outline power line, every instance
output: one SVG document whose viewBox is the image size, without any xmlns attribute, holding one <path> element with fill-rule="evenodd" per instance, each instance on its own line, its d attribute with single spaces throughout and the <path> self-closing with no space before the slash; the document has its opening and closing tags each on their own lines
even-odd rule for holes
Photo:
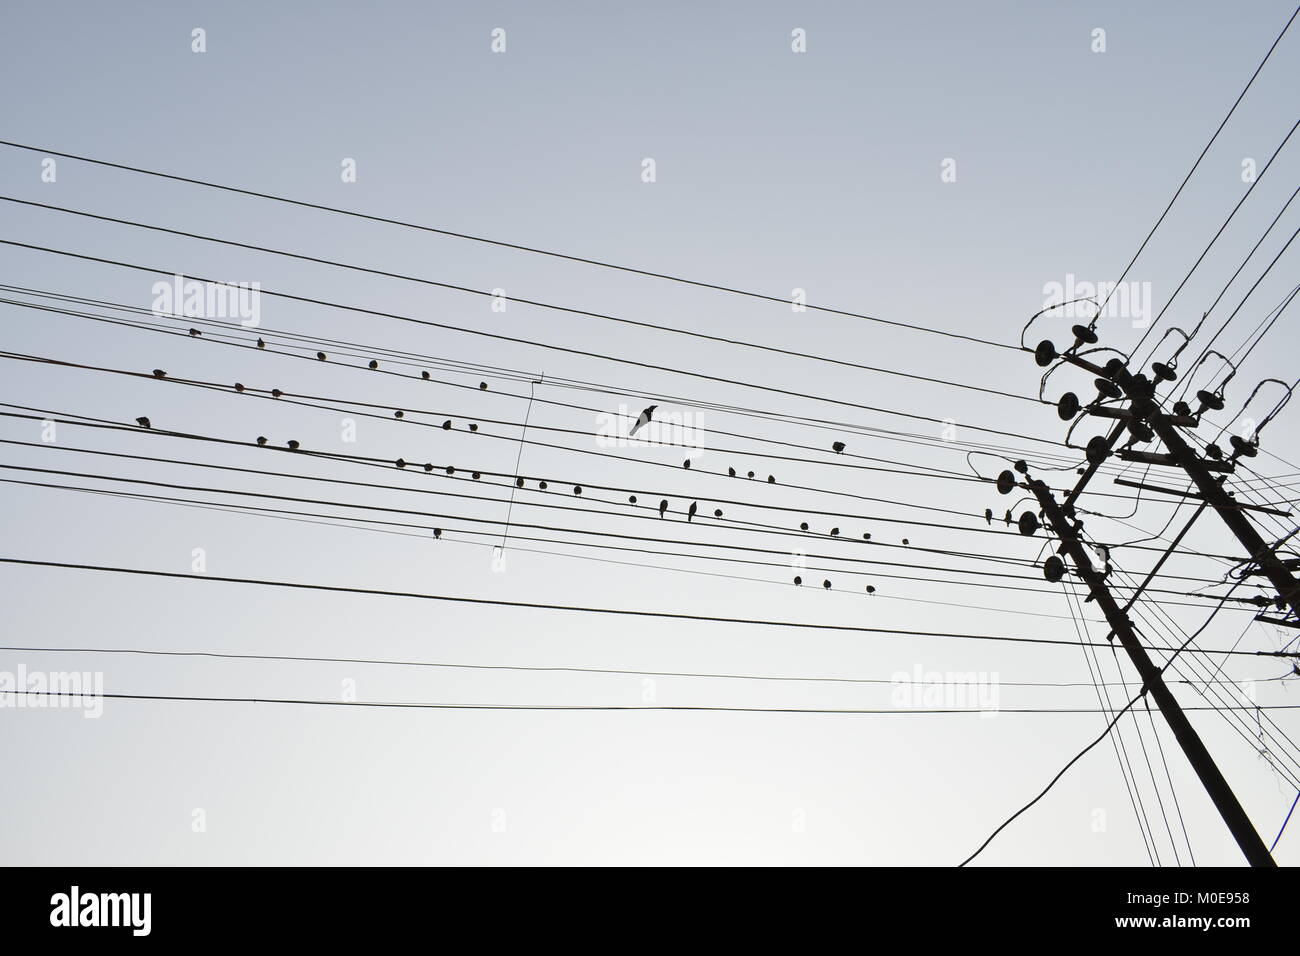
<svg viewBox="0 0 1300 956">
<path fill-rule="evenodd" d="M 612 263 L 469 234 L 285 197 L 147 169 L 8 141 L 0 141 L 0 145 L 23 150 L 42 153 L 92 164 L 287 204 L 420 231 L 643 276 L 789 306 L 791 300 L 726 286 Z M 808 304 L 803 305 L 807 310 L 853 318 L 999 348 L 1014 349 L 1012 345 L 931 327 L 910 324 L 855 312 Z"/>
</svg>

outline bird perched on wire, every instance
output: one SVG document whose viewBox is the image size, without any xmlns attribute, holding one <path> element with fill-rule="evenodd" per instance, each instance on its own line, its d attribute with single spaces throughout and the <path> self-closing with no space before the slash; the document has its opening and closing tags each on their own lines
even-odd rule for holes
<svg viewBox="0 0 1300 956">
<path fill-rule="evenodd" d="M 668 503 L 667 499 L 663 499 L 659 504 L 658 510 L 659 512 L 659 517 L 662 519 L 668 507 Z"/>
<path fill-rule="evenodd" d="M 690 506 L 688 510 L 688 522 L 691 522 L 698 509 L 698 502 L 693 502 Z"/>
<path fill-rule="evenodd" d="M 629 433 L 628 438 L 632 437 L 642 428 L 650 424 L 654 413 L 658 406 L 652 405 L 643 410 L 643 411 L 637 419 Z"/>
<path fill-rule="evenodd" d="M 149 418 L 144 416 L 136 418 L 137 424 L 146 429 L 151 428 L 151 423 Z"/>
<path fill-rule="evenodd" d="M 327 357 L 326 353 L 317 351 L 316 356 L 319 361 L 326 361 Z"/>
<path fill-rule="evenodd" d="M 373 359 L 368 363 L 368 367 L 372 370 L 378 369 L 379 365 L 378 361 Z"/>
<path fill-rule="evenodd" d="M 846 444 L 842 441 L 835 441 L 832 446 L 833 451 L 838 454 L 842 454 L 846 448 Z"/>
<path fill-rule="evenodd" d="M 166 377 L 166 371 L 159 369 L 154 369 L 152 373 L 154 377 L 161 379 Z"/>
<path fill-rule="evenodd" d="M 259 349 L 265 349 L 267 343 L 263 339 L 259 337 L 256 343 L 256 347 Z"/>
<path fill-rule="evenodd" d="M 202 335 L 202 333 L 200 330 L 193 328 L 188 329 L 188 334 L 192 337 L 198 337 Z"/>
<path fill-rule="evenodd" d="M 264 436 L 257 436 L 256 443 L 260 446 L 266 446 L 268 439 Z"/>
<path fill-rule="evenodd" d="M 296 450 L 300 447 L 300 443 L 296 440 L 291 440 L 287 441 L 288 448 L 292 450 Z"/>
<path fill-rule="evenodd" d="M 993 517 L 993 512 L 991 508 L 986 508 L 985 513 L 985 518 L 987 524 L 991 525 Z"/>
</svg>

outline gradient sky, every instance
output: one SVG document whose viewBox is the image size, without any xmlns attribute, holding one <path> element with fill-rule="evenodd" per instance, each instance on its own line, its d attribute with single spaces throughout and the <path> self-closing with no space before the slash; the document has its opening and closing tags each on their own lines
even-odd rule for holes
<svg viewBox="0 0 1300 956">
<path fill-rule="evenodd" d="M 0 43 L 0 138 L 771 294 L 1011 344 L 1051 283 L 1116 280 L 1293 9 L 1265 3 L 435 3 L 8 3 Z M 450 711 L 108 700 L 98 721 L 74 711 L 0 710 L 0 758 L 10 771 L 0 815 L 0 860 L 31 864 L 957 864 L 1105 726 L 1101 714 L 824 715 L 662 712 Z M 900 671 L 998 674 L 1001 707 L 1096 707 L 1080 648 L 623 618 L 1 566 L 3 644 L 888 679 Z M 535 602 L 1076 640 L 1063 596 L 839 574 L 833 591 L 790 585 L 791 571 L 613 554 L 614 559 L 677 565 L 667 571 L 510 547 L 500 574 L 483 537 L 387 534 L 5 484 L 0 556 L 187 572 L 199 547 L 211 574 Z M 317 212 L 60 159 L 55 183 L 41 181 L 43 153 L 0 147 L 2 194 L 603 313 L 1034 396 L 1041 370 L 1017 352 Z M 1043 542 L 886 523 L 880 517 L 946 522 L 945 515 L 785 487 L 797 483 L 979 514 L 1010 504 L 985 485 L 917 477 L 915 465 L 967 470 L 966 455 L 934 440 L 942 425 L 262 296 L 263 326 L 605 386 L 626 396 L 540 385 L 537 396 L 616 411 L 676 397 L 920 435 L 911 443 L 704 410 L 699 425 L 883 458 L 902 475 L 828 466 L 823 455 L 696 454 L 691 472 L 526 446 L 519 472 L 691 501 L 741 497 L 797 510 L 734 514 L 796 528 L 800 507 L 839 511 L 846 537 L 1035 559 Z M 414 420 L 523 419 L 526 384 L 462 369 L 441 377 L 491 390 L 454 389 L 2 305 L 4 350 L 121 368 L 433 411 L 401 422 L 359 419 L 356 445 L 341 444 L 341 414 L 98 372 L 2 360 L 4 403 L 223 437 L 515 473 L 517 428 L 485 426 L 477 437 L 414 426 Z M 1051 407 L 510 303 L 500 314 L 481 297 L 2 202 L 1 238 L 205 276 L 957 423 L 957 440 L 1042 450 L 1066 431 Z M 337 699 L 351 680 L 360 700 L 638 705 L 650 691 L 658 704 L 815 708 L 890 708 L 890 686 L 541 673 L 5 650 L 0 670 L 101 670 L 108 693 Z M 75 454 L 92 448 L 461 492 L 462 483 L 221 446 L 62 426 L 52 447 L 3 446 L 0 463 L 501 518 L 506 507 Z M 1129 276 L 1162 307 L 1243 192 L 1242 161 L 1263 165 L 1295 121 L 1300 34 L 1285 38 Z M 1113 748 L 1100 745 L 980 857 L 986 864 L 1146 865 L 1149 861 Z M 1283 151 L 1156 328 L 1192 328 L 1291 194 L 1300 166 L 1294 142 Z M 3 283 L 149 307 L 155 275 L 0 245 Z M 1244 736 L 1217 714 L 1190 715 L 1268 842 L 1296 794 Z M 1165 807 L 1181 853 L 1184 825 L 1199 864 L 1239 864 L 1241 856 L 1156 714 L 1178 805 Z M 513 521 L 789 548 L 791 540 L 665 521 L 580 516 L 531 505 L 571 502 L 530 492 L 516 499 Z M 1182 526 L 1168 499 L 1133 503 L 1089 494 L 1089 534 L 1119 542 Z M 1286 312 L 1231 384 L 1223 425 L 1262 378 L 1295 376 L 1296 314 Z M 1297 282 L 1294 248 L 1253 292 L 1217 345 L 1236 349 Z M 1206 322 L 1217 329 L 1296 227 L 1290 208 Z M 1259 472 L 1295 476 L 1300 449 L 1293 406 L 1264 432 Z M 1136 732 L 1125 734 L 1164 863 L 1174 860 Z M 820 537 L 807 550 L 938 565 L 946 559 Z M 1220 555 L 1239 552 L 1222 522 L 1205 515 L 1187 542 Z M 597 415 L 537 403 L 532 424 L 591 431 Z M 1204 632 L 1202 646 L 1229 647 L 1252 613 L 1228 608 Z M 1126 315 L 1101 321 L 1102 344 L 1128 351 L 1142 333 Z M 1222 675 L 1242 680 L 1277 678 L 1286 665 L 1233 658 Z M 1256 625 L 1240 646 L 1275 650 L 1292 635 Z M 770 489 L 703 473 L 730 467 L 780 478 Z M 0 438 L 39 443 L 39 423 L 6 418 Z M 1046 393 L 1092 392 L 1086 376 L 1062 370 Z M 1171 572 L 1219 576 L 1223 564 L 1179 556 Z M 1211 606 L 1167 608 L 1179 628 L 1199 628 Z M 1258 683 L 1259 703 L 1295 703 L 1287 684 Z M 114 487 L 102 481 L 8 471 L 0 477 Z M 618 453 L 678 465 L 680 449 L 642 448 Z M 1045 317 L 1031 335 L 1065 341 L 1067 320 Z M 1116 558 L 1140 575 L 1157 554 L 1127 548 Z M 1300 859 L 1294 832 L 1277 847 L 1279 863 Z M 970 459 L 982 475 L 1007 466 L 987 454 Z M 1245 412 L 1258 420 L 1281 392 L 1270 391 Z M 1159 750 L 1145 755 L 1170 800 Z M 807 53 L 790 51 L 793 29 L 807 31 Z M 492 29 L 506 29 L 506 52 L 490 51 Z M 206 53 L 191 52 L 192 29 L 206 30 Z M 1300 726 L 1282 710 L 1271 715 L 1288 735 Z M 1106 634 L 1089 604 L 1090 637 Z"/>
</svg>

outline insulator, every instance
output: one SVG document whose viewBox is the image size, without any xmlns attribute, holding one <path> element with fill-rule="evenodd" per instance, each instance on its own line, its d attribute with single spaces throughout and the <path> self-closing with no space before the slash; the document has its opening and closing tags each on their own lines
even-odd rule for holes
<svg viewBox="0 0 1300 956">
<path fill-rule="evenodd" d="M 1059 355 L 1053 342 L 1045 339 L 1038 344 L 1035 350 L 1035 358 L 1036 364 L 1040 367 L 1045 367 L 1051 364 Z"/>
<path fill-rule="evenodd" d="M 1050 582 L 1055 583 L 1059 581 L 1064 577 L 1066 568 L 1062 559 L 1059 556 L 1053 555 L 1048 557 L 1043 566 L 1043 573 L 1045 578 Z"/>
<path fill-rule="evenodd" d="M 1090 439 L 1086 447 L 1086 457 L 1090 464 L 1099 464 L 1104 461 L 1111 453 L 1107 437 L 1098 435 Z"/>
<path fill-rule="evenodd" d="M 1220 411 L 1224 409 L 1225 404 L 1222 398 L 1216 393 L 1204 390 L 1197 391 L 1197 397 L 1203 408 L 1207 408 L 1214 411 Z"/>
<path fill-rule="evenodd" d="M 1238 436 L 1234 435 L 1229 437 L 1230 443 L 1239 456 L 1249 457 L 1252 458 L 1257 456 L 1258 450 L 1254 444 Z"/>
<path fill-rule="evenodd" d="M 1117 399 L 1121 398 L 1123 394 L 1121 388 L 1113 382 L 1103 378 L 1099 378 L 1094 381 L 1099 393 L 1105 396 L 1113 399 Z"/>
<path fill-rule="evenodd" d="M 1026 511 L 1018 518 L 1018 527 L 1021 534 L 1027 536 L 1033 536 L 1039 527 L 1039 522 L 1035 514 L 1030 511 Z"/>
<path fill-rule="evenodd" d="M 1076 325 L 1072 327 L 1072 331 L 1077 341 L 1088 344 L 1096 344 L 1098 341 L 1097 333 L 1092 329 L 1083 325 Z"/>
<path fill-rule="evenodd" d="M 1009 470 L 1004 470 L 999 475 L 996 481 L 996 487 L 999 493 L 1005 495 L 1010 493 L 1016 486 L 1016 478 L 1013 472 Z"/>
<path fill-rule="evenodd" d="M 1057 409 L 1058 417 L 1064 421 L 1070 421 L 1078 414 L 1080 406 L 1079 398 L 1074 392 L 1065 392 L 1057 403 Z"/>
<path fill-rule="evenodd" d="M 1157 380 L 1171 382 L 1177 380 L 1177 373 L 1173 368 L 1166 364 L 1158 362 L 1154 362 L 1151 366 L 1152 370 L 1155 374 Z"/>
</svg>

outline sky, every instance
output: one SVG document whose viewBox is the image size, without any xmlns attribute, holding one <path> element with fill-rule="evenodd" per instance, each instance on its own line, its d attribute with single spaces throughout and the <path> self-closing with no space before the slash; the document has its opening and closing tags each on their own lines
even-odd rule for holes
<svg viewBox="0 0 1300 956">
<path fill-rule="evenodd" d="M 148 312 L 173 274 L 258 285 L 258 325 L 187 335 L 190 321 L 77 306 L 180 335 L 0 303 L 0 478 L 395 523 L 348 526 L 20 484 L 4 484 L 0 557 L 171 572 L 191 579 L 0 564 L 0 673 L 92 672 L 107 693 L 242 701 L 102 699 L 102 712 L 0 707 L 0 757 L 11 772 L 0 812 L 0 859 L 14 864 L 956 865 L 1105 728 L 1109 707 L 1136 693 L 1131 663 L 1103 642 L 1108 631 L 1094 603 L 1076 605 L 1036 567 L 1045 545 L 983 518 L 1027 508 L 966 478 L 992 476 L 1024 456 L 1037 476 L 1068 489 L 1080 458 L 1054 408 L 1036 401 L 1042 369 L 1016 347 L 1023 326 L 1065 289 L 1118 280 L 1294 9 L 1288 3 L 9 3 L 0 37 L 0 239 L 138 265 L 141 270 L 0 244 L 1 299 L 50 303 L 39 292 L 84 297 Z M 1162 310 L 1139 356 L 1166 359 L 1208 310 L 1174 387 L 1218 384 L 1222 366 L 1192 366 L 1203 345 L 1244 352 L 1268 328 L 1225 391 L 1226 410 L 1196 436 L 1260 422 L 1294 378 L 1295 314 L 1266 325 L 1296 283 L 1293 142 L 1300 36 L 1288 31 L 1125 278 L 1124 304 L 1099 319 L 1100 345 L 1129 353 Z M 980 865 L 1239 865 L 1243 859 L 1157 712 L 1140 707 L 980 855 Z M 1293 711 L 1189 712 L 1265 841 L 1271 843 L 1297 794 Z M 1158 493 L 1134 498 L 1117 461 L 1081 499 L 1087 533 L 1112 551 L 1126 588 L 1150 569 L 1192 509 Z M 1230 561 L 1177 553 L 1138 623 L 1153 647 L 1181 641 L 1209 618 Z M 1285 663 L 1266 657 L 1185 655 L 1179 701 L 1296 704 Z M 53 156 L 67 153 L 771 296 L 724 292 Z M 774 621 L 758 625 L 472 604 L 203 581 L 226 576 L 480 599 Z M 1250 463 L 1283 509 L 1300 466 L 1297 408 L 1284 409 Z M 1294 635 L 1230 603 L 1207 624 L 1195 647 L 1276 651 Z M 900 675 L 974 678 L 992 713 L 927 713 Z M 765 709 L 737 710 L 482 710 L 271 704 L 268 700 Z M 1241 546 L 1212 512 L 1186 536 L 1187 550 L 1235 557 Z M 108 653 L 129 650 L 589 670 L 503 669 Z M 367 272 L 79 216 L 33 202 L 342 263 Z M 652 435 L 689 447 L 604 440 L 656 403 Z M 1071 337 L 1059 311 L 1038 319 L 1028 344 Z M 291 438 L 308 451 L 412 462 L 407 469 L 282 451 Z M 1051 403 L 1091 378 L 1072 368 L 1046 380 Z M 1061 641 L 1059 645 L 916 636 L 908 631 Z M 809 682 L 687 677 L 680 674 L 851 679 Z M 77 416 L 128 425 L 146 416 L 149 430 L 77 425 Z M 1270 539 L 1294 527 L 1289 517 L 1260 516 Z M 1296 833 L 1282 836 L 1276 858 L 1296 861 Z"/>
</svg>

